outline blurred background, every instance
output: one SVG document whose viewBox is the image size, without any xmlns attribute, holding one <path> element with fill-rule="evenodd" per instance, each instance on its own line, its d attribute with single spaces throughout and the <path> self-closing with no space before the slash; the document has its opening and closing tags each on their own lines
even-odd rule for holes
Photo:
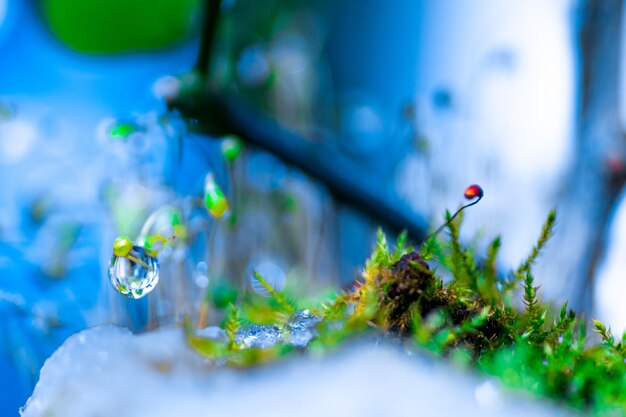
<svg viewBox="0 0 626 417">
<path fill-rule="evenodd" d="M 416 241 L 442 223 L 444 210 L 459 207 L 465 186 L 478 182 L 485 190 L 485 199 L 465 214 L 463 240 L 484 249 L 491 238 L 502 234 L 501 268 L 503 276 L 527 255 L 551 207 L 560 210 L 556 235 L 541 260 L 537 275 L 544 299 L 569 300 L 571 306 L 608 322 L 617 332 L 626 328 L 623 276 L 626 269 L 626 216 L 621 192 L 626 178 L 625 111 L 622 63 L 623 9 L 622 1 L 528 0 L 440 0 L 436 1 L 328 0 L 221 0 L 91 0 L 0 0 L 0 393 L 0 414 L 14 416 L 33 390 L 42 363 L 67 336 L 92 324 L 113 323 L 141 331 L 196 316 L 204 301 L 217 311 L 238 293 L 251 290 L 252 268 L 300 296 L 350 285 L 371 250 L 379 224 L 393 236 L 405 227 Z M 180 214 L 188 235 L 160 255 L 160 284 L 152 294 L 135 302 L 118 295 L 107 277 L 113 239 L 121 233 L 135 239 L 151 214 L 157 220 L 163 212 Z M 230 212 L 218 221 L 197 207 L 207 173 L 212 175 L 228 197 Z M 222 151 L 228 133 L 238 133 L 244 140 L 243 151 L 232 157 Z"/>
</svg>

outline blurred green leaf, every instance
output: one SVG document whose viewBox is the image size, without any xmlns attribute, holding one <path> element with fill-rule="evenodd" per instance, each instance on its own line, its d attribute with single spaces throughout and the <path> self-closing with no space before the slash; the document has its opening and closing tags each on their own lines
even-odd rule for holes
<svg viewBox="0 0 626 417">
<path fill-rule="evenodd" d="M 193 18 L 199 10 L 200 0 L 153 0 L 149 2 L 142 0 L 42 0 L 41 5 L 42 14 L 54 35 L 74 49 L 88 53 L 114 53 L 156 49 L 170 46 L 183 40 L 191 33 Z"/>
</svg>

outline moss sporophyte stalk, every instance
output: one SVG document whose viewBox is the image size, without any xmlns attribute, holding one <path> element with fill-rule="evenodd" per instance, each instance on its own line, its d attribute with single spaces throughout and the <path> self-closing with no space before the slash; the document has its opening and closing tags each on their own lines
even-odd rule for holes
<svg viewBox="0 0 626 417">
<path fill-rule="evenodd" d="M 499 237 L 493 239 L 484 255 L 459 240 L 462 217 L 458 214 L 465 206 L 454 215 L 446 214 L 444 227 L 449 231 L 444 239 L 433 233 L 419 248 L 409 245 L 406 233 L 399 236 L 394 247 L 389 244 L 384 233 L 379 231 L 375 248 L 363 271 L 361 280 L 357 281 L 351 290 L 321 297 L 316 301 L 297 299 L 284 290 L 278 290 L 260 274 L 255 275 L 260 285 L 267 289 L 268 298 L 252 292 L 241 294 L 230 288 L 225 299 L 223 286 L 215 286 L 215 294 L 207 294 L 205 300 L 224 319 L 220 325 L 223 337 L 209 336 L 188 319 L 185 324 L 188 343 L 200 354 L 219 364 L 236 367 L 250 367 L 273 361 L 296 352 L 325 352 L 350 338 L 375 332 L 392 341 L 402 340 L 404 345 L 498 378 L 504 386 L 523 389 L 574 408 L 600 415 L 626 415 L 626 334 L 616 338 L 601 321 L 594 320 L 592 329 L 600 335 L 600 344 L 591 343 L 587 333 L 587 320 L 568 308 L 566 303 L 556 310 L 542 303 L 533 273 L 533 266 L 553 233 L 556 220 L 555 209 L 550 212 L 535 244 L 517 268 L 507 273 L 498 269 L 497 257 L 502 243 Z M 468 188 L 464 195 L 476 203 L 484 195 L 481 188 Z M 125 241 L 118 245 L 125 252 L 129 244 Z M 450 276 L 444 281 L 440 273 Z"/>
</svg>

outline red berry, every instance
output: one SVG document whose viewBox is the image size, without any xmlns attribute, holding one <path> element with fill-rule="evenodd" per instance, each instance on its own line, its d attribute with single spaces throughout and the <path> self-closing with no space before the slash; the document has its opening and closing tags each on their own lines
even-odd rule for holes
<svg viewBox="0 0 626 417">
<path fill-rule="evenodd" d="M 608 168 L 611 174 L 615 175 L 618 174 L 623 173 L 626 169 L 626 164 L 622 159 L 615 157 L 610 157 L 606 162 Z"/>
<path fill-rule="evenodd" d="M 482 189 L 479 185 L 473 184 L 466 188 L 466 189 L 464 193 L 464 197 L 467 199 L 480 198 L 482 198 L 484 194 Z"/>
</svg>

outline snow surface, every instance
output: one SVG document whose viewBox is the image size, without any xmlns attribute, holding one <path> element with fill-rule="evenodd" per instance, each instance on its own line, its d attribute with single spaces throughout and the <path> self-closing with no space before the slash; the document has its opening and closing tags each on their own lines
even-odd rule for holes
<svg viewBox="0 0 626 417">
<path fill-rule="evenodd" d="M 470 376 L 450 367 L 402 352 L 398 347 L 368 343 L 349 344 L 335 353 L 324 356 L 296 356 L 277 364 L 245 371 L 228 369 L 209 370 L 209 364 L 187 347 L 181 329 L 170 327 L 139 335 L 119 327 L 103 326 L 89 329 L 72 336 L 48 359 L 41 371 L 40 379 L 31 397 L 21 412 L 22 417 L 46 416 L 81 417 L 190 416 L 238 416 L 242 415 L 269 416 L 409 416 L 419 415 L 458 416 L 548 416 L 572 415 L 571 410 L 557 409 L 524 396 L 502 392 L 496 380 Z"/>
</svg>

